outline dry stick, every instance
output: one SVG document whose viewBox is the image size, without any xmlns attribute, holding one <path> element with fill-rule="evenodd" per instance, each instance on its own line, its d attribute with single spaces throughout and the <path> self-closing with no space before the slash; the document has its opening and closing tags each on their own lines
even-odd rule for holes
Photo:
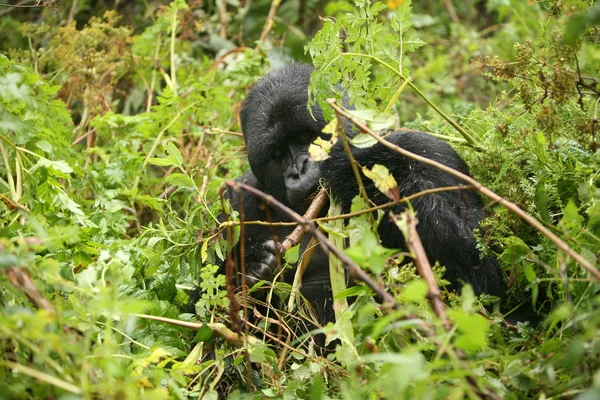
<svg viewBox="0 0 600 400">
<path fill-rule="evenodd" d="M 423 280 L 427 283 L 428 289 L 428 297 L 435 313 L 441 321 L 447 332 L 451 331 L 452 327 L 447 315 L 446 306 L 443 300 L 429 261 L 421 240 L 416 230 L 417 220 L 413 211 L 409 209 L 405 212 L 406 218 L 406 229 L 401 228 L 405 237 L 405 241 L 415 263 L 419 274 Z M 391 212 L 389 215 L 397 226 L 400 226 L 400 218 Z"/>
<path fill-rule="evenodd" d="M 160 49 L 161 39 L 162 39 L 160 34 L 158 34 L 156 42 L 154 58 L 154 66 L 152 70 L 152 76 L 150 86 L 148 90 L 147 96 L 146 107 L 146 112 L 148 113 L 150 112 L 153 100 L 153 94 L 156 83 L 157 71 L 157 66 L 159 65 Z"/>
<path fill-rule="evenodd" d="M 515 203 L 511 202 L 495 193 L 471 177 L 447 166 L 441 163 L 411 152 L 384 139 L 368 128 L 368 126 L 351 115 L 337 105 L 335 99 L 328 99 L 327 103 L 331 105 L 335 112 L 340 114 L 347 118 L 364 133 L 369 134 L 379 142 L 386 147 L 397 152 L 406 157 L 423 163 L 435 167 L 468 183 L 476 190 L 493 201 L 502 205 L 533 227 L 554 243 L 559 248 L 581 265 L 586 270 L 598 280 L 600 281 L 600 271 L 582 256 L 576 252 L 565 242 L 553 233 L 534 218 L 518 207 Z"/>
<path fill-rule="evenodd" d="M 302 285 L 302 279 L 303 275 L 318 244 L 317 239 L 313 236 L 310 241 L 306 248 L 301 261 L 297 267 L 293 282 L 292 284 L 291 291 L 288 303 L 288 312 L 292 312 L 295 301 L 298 295 L 300 290 L 299 290 Z M 304 214 L 304 218 L 311 219 Z M 302 236 L 304 233 L 304 229 L 302 229 Z"/>
<path fill-rule="evenodd" d="M 238 52 L 243 52 L 249 49 L 245 46 L 241 46 L 236 48 L 229 50 L 222 55 L 214 61 L 208 71 L 208 72 L 212 72 L 218 68 L 220 64 L 224 62 L 226 58 L 227 57 L 232 54 Z"/>
<path fill-rule="evenodd" d="M 344 129 L 342 117 L 336 113 L 337 131 L 343 146 L 345 152 L 349 159 L 352 171 L 358 187 L 359 193 L 367 205 L 371 203 L 370 202 L 365 188 L 358 168 L 358 164 L 354 158 L 353 154 L 351 150 L 349 140 Z"/>
<path fill-rule="evenodd" d="M 232 251 L 233 245 L 233 226 L 228 226 L 227 239 L 228 243 L 227 248 L 227 257 L 225 266 L 226 278 L 226 286 L 227 296 L 230 302 L 229 309 L 229 315 L 230 323 L 234 328 L 236 332 L 240 332 L 241 328 L 241 322 L 239 316 L 240 305 L 235 295 L 235 291 L 233 273 L 235 266 L 234 264 Z M 225 187 L 222 186 L 219 193 L 221 203 L 221 207 L 228 219 L 231 218 L 229 214 L 225 212 L 226 209 L 225 204 L 224 193 Z"/>
<path fill-rule="evenodd" d="M 453 5 L 451 0 L 444 0 L 445 5 L 447 9 L 451 19 L 453 23 L 458 24 L 460 23 L 460 21 L 458 17 L 455 9 Z"/>
<path fill-rule="evenodd" d="M 413 259 L 415 263 L 420 276 L 426 283 L 428 287 L 428 291 L 427 296 L 437 317 L 441 320 L 442 325 L 447 332 L 451 332 L 453 327 L 447 316 L 446 306 L 443 300 L 429 261 L 419 236 L 416 229 L 417 221 L 413 211 L 408 209 L 405 214 L 407 219 L 406 222 L 406 231 L 403 230 L 407 247 L 413 255 Z M 499 399 L 499 396 L 489 387 L 485 387 L 486 392 L 481 391 L 475 379 L 472 375 L 468 375 L 466 378 L 476 394 L 495 399 Z M 458 364 L 466 369 L 467 365 L 463 360 L 464 354 L 459 351 L 456 354 Z M 390 216 L 398 227 L 399 217 L 390 212 Z"/>
<path fill-rule="evenodd" d="M 12 285 L 19 290 L 25 293 L 31 302 L 39 309 L 45 310 L 54 316 L 57 313 L 52 305 L 39 291 L 32 280 L 26 269 L 22 267 L 15 267 L 13 268 L 6 268 L 5 273 L 7 278 Z"/>
<path fill-rule="evenodd" d="M 204 327 L 210 328 L 215 334 L 224 339 L 228 343 L 235 346 L 242 346 L 248 342 L 260 341 L 252 336 L 242 335 L 227 328 L 224 324 L 218 323 L 193 323 L 174 319 L 144 314 L 132 314 L 137 317 L 145 319 L 153 320 L 168 323 L 172 325 L 198 330 Z"/>
<path fill-rule="evenodd" d="M 51 314 L 56 316 L 56 310 L 52 305 L 40 292 L 31 278 L 26 268 L 22 267 L 10 267 L 5 270 L 5 274 L 10 283 L 17 289 L 23 292 L 37 308 L 45 310 Z M 32 238 L 25 238 L 25 244 L 30 247 L 42 244 L 41 240 L 32 237 Z M 4 251 L 4 246 L 0 245 L 0 253 Z"/>
<path fill-rule="evenodd" d="M 317 218 L 321 210 L 328 201 L 328 196 L 326 190 L 322 187 L 317 194 L 316 194 L 307 210 L 306 211 L 303 216 L 304 220 L 312 220 Z M 295 245 L 299 244 L 306 231 L 304 227 L 300 223 L 294 230 L 293 232 L 288 235 L 282 243 L 282 247 L 286 250 L 288 250 Z"/>
<path fill-rule="evenodd" d="M 17 8 L 28 8 L 49 7 L 55 5 L 53 4 L 58 0 L 42 0 L 44 1 L 39 1 L 34 5 L 24 5 L 24 4 L 30 1 L 21 1 L 20 3 L 14 4 L 15 5 L 11 4 L 0 3 L 0 6 L 4 7 Z M 44 4 L 39 4 L 42 3 Z"/>
<path fill-rule="evenodd" d="M 227 295 L 230 301 L 229 316 L 230 320 L 237 332 L 241 332 L 241 329 L 244 329 L 239 318 L 240 305 L 235 296 L 234 279 L 233 280 L 235 266 L 232 253 L 233 241 L 233 231 L 230 227 L 228 230 L 228 249 L 226 265 L 226 273 Z M 247 299 L 245 252 L 244 213 L 243 207 L 239 208 L 240 228 L 240 236 L 242 239 L 240 242 L 240 258 L 242 291 L 243 299 Z M 244 356 L 246 360 L 246 367 L 248 387 L 250 394 L 257 390 L 252 381 L 252 365 L 248 348 L 247 343 L 244 343 Z M 220 192 L 221 205 L 223 212 L 229 220 L 230 215 L 226 213 L 224 198 L 224 186 L 222 186 Z M 248 312 L 247 301 L 243 302 L 243 316 L 246 321 L 248 318 Z M 242 192 L 238 192 L 238 204 L 243 204 Z"/>
<path fill-rule="evenodd" d="M 341 260 L 350 277 L 363 282 L 373 290 L 379 297 L 383 303 L 389 306 L 397 306 L 394 298 L 380 285 L 376 282 L 364 271 L 344 253 L 332 244 L 324 234 L 320 232 L 317 226 L 314 222 L 305 219 L 288 207 L 284 205 L 272 196 L 268 195 L 253 187 L 243 183 L 232 181 L 225 184 L 236 192 L 243 191 L 258 197 L 268 204 L 282 211 L 295 221 L 306 231 L 311 233 L 318 239 L 321 246 L 326 252 L 331 252 Z"/>
<path fill-rule="evenodd" d="M 393 201 L 379 205 L 348 213 L 332 216 L 328 216 L 317 218 L 308 218 L 316 222 L 323 222 L 341 219 L 347 219 L 353 217 L 386 209 L 431 194 L 450 191 L 456 191 L 473 190 L 474 188 L 468 185 L 458 185 L 452 186 L 428 189 L 402 198 L 397 201 Z M 298 224 L 294 222 L 279 222 L 256 220 L 251 221 L 245 221 L 246 225 L 284 226 L 294 226 Z M 230 226 L 238 226 L 240 221 L 230 221 L 228 222 L 222 222 L 219 227 L 219 231 Z"/>
<path fill-rule="evenodd" d="M 272 28 L 273 24 L 273 20 L 276 14 L 276 12 L 279 7 L 281 3 L 281 0 L 272 0 L 272 1 L 268 16 L 267 15 L 267 20 L 264 26 L 259 40 L 263 43 L 266 39 L 268 34 Z M 257 51 L 259 51 L 259 49 L 257 46 Z"/>
</svg>

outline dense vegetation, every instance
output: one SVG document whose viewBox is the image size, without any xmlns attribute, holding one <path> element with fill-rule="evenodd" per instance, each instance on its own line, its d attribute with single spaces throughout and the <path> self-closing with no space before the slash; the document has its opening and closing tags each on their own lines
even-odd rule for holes
<svg viewBox="0 0 600 400">
<path fill-rule="evenodd" d="M 520 0 L 388 2 L 304 0 L 208 1 L 56 1 L 2 1 L 29 7 L 0 7 L 0 398 L 297 398 L 573 398 L 600 399 L 600 81 L 600 3 L 576 0 L 524 1 Z M 428 287 L 411 265 L 401 267 L 374 239 L 370 217 L 358 214 L 346 228 L 340 221 L 320 224 L 341 247 L 351 231 L 353 246 L 346 252 L 394 296 L 395 308 L 375 302 L 362 284 L 341 294 L 358 296 L 332 326 L 322 328 L 330 340 L 339 339 L 337 350 L 326 356 L 294 338 L 295 307 L 255 318 L 256 326 L 232 324 L 231 298 L 215 264 L 226 255 L 227 244 L 217 218 L 222 208 L 218 193 L 222 183 L 248 170 L 238 119 L 241 100 L 258 77 L 294 58 L 317 66 L 310 95 L 335 117 L 326 100 L 342 87 L 359 110 L 353 114 L 374 129 L 401 127 L 423 130 L 449 140 L 467 161 L 476 180 L 536 219 L 538 224 L 525 221 L 496 198 L 489 201 L 489 218 L 480 239 L 482 250 L 498 255 L 507 283 L 506 298 L 475 297 L 468 286 L 460 293 L 444 293 L 449 324 L 427 297 Z M 253 311 L 252 299 L 238 292 L 239 317 Z M 199 281 L 202 295 L 191 314 L 187 296 Z M 275 289 L 283 294 L 290 291 L 282 284 Z M 433 266 L 438 279 L 443 267 Z"/>
</svg>

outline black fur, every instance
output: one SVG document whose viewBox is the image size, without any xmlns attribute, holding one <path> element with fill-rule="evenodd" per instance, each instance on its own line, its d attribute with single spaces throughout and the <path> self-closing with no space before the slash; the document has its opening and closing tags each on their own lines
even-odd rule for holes
<svg viewBox="0 0 600 400">
<path fill-rule="evenodd" d="M 349 210 L 351 201 L 359 192 L 347 155 L 339 141 L 333 148 L 328 160 L 318 163 L 309 160 L 307 150 L 310 143 L 321 134 L 325 123 L 320 107 L 313 107 L 311 116 L 307 107 L 307 90 L 312 67 L 300 64 L 292 64 L 267 75 L 251 90 L 243 105 L 241 119 L 252 171 L 239 179 L 273 196 L 301 214 L 305 211 L 308 203 L 307 198 L 316 188 L 320 177 L 324 179 L 345 211 Z M 413 205 L 419 220 L 418 231 L 431 262 L 437 261 L 446 266 L 446 277 L 456 289 L 463 282 L 470 283 L 477 294 L 486 293 L 501 296 L 503 289 L 502 278 L 497 261 L 492 257 L 480 258 L 473 235 L 484 215 L 482 199 L 475 192 L 466 190 L 431 194 L 414 200 Z M 461 184 L 459 180 L 435 168 L 424 165 L 377 144 L 371 148 L 353 149 L 354 158 L 362 166 L 372 167 L 376 163 L 386 166 L 394 176 L 399 185 L 401 195 L 406 196 L 433 188 Z M 294 228 L 247 225 L 246 230 L 246 268 L 249 284 L 271 279 L 278 265 L 273 237 L 280 241 Z M 457 153 L 445 142 L 422 132 L 392 132 L 386 137 L 389 141 L 412 152 L 440 162 L 468 175 L 468 167 Z M 316 310 L 321 322 L 333 320 L 327 256 L 319 249 L 315 253 L 303 278 L 302 294 L 308 299 Z M 287 221 L 288 219 L 273 209 L 263 207 L 258 200 L 246 195 L 243 202 L 245 220 Z M 402 234 L 385 215 L 379 229 L 383 245 L 390 248 L 406 248 Z M 389 201 L 367 178 L 363 177 L 368 196 L 378 205 Z M 236 193 L 230 197 L 234 207 L 239 209 Z M 290 282 L 294 273 L 288 272 L 285 278 Z M 398 212 L 405 206 L 399 206 L 391 211 Z"/>
</svg>

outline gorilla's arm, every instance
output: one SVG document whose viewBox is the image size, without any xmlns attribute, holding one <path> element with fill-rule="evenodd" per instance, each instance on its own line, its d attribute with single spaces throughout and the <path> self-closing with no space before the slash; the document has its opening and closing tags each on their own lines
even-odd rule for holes
<svg viewBox="0 0 600 400">
<path fill-rule="evenodd" d="M 244 240 L 244 259 L 246 266 L 246 285 L 250 288 L 260 281 L 272 281 L 275 273 L 280 266 L 280 258 L 284 253 L 277 240 L 284 240 L 278 237 L 278 231 L 262 225 L 244 224 L 243 235 L 239 240 Z M 225 195 L 228 200 L 230 200 L 232 209 L 238 211 L 240 220 L 247 221 L 279 221 L 279 214 L 264 204 L 255 196 L 237 192 L 228 188 Z M 235 180 L 248 185 L 264 192 L 264 186 L 257 180 L 252 171 Z M 233 257 L 238 267 L 238 272 L 242 273 L 239 264 L 242 258 L 240 243 L 233 248 Z M 225 260 L 219 262 L 219 273 L 225 273 Z M 236 279 L 238 285 L 241 284 L 241 279 L 238 275 Z M 219 218 L 223 222 L 226 217 L 222 214 Z M 259 297 L 265 292 L 256 292 Z"/>
<path fill-rule="evenodd" d="M 431 262 L 438 261 L 446 267 L 445 278 L 453 283 L 451 288 L 459 287 L 460 281 L 472 284 L 477 294 L 486 293 L 501 296 L 503 291 L 502 278 L 496 258 L 486 257 L 480 260 L 472 230 L 479 228 L 479 223 L 484 216 L 482 200 L 476 192 L 466 190 L 459 192 L 440 192 L 417 198 L 412 203 L 419 221 L 417 229 L 429 258 Z M 375 164 L 385 165 L 396 180 L 402 197 L 409 196 L 429 189 L 462 184 L 459 179 L 438 169 L 404 157 L 398 153 L 378 143 L 370 148 L 353 148 L 353 155 L 358 164 L 370 168 Z M 439 162 L 468 175 L 468 167 L 456 152 L 445 142 L 426 133 L 415 131 L 394 132 L 386 136 L 387 140 L 409 151 Z M 321 164 L 321 168 L 334 196 L 341 202 L 344 211 L 349 211 L 352 199 L 358 194 L 358 187 L 342 144 L 338 143 L 331 151 L 330 158 Z M 386 214 L 378 228 L 384 247 L 395 248 L 406 248 L 402 234 Z M 391 201 L 377 189 L 372 181 L 362 175 L 363 183 L 370 199 L 377 204 L 383 204 Z M 390 211 L 400 212 L 406 206 L 400 205 Z"/>
</svg>

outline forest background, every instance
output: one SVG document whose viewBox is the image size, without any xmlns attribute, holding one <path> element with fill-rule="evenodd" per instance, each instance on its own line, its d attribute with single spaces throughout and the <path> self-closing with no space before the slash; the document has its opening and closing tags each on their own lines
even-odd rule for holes
<svg viewBox="0 0 600 400">
<path fill-rule="evenodd" d="M 387 398 L 402 399 L 481 398 L 600 399 L 600 143 L 600 5 L 592 1 L 450 0 L 366 2 L 310 0 L 42 1 L 14 1 L 0 3 L 0 387 L 0 398 L 18 399 L 135 398 Z M 336 323 L 321 330 L 339 345 L 327 356 L 295 337 L 293 329 L 294 303 L 286 313 L 257 316 L 256 327 L 231 325 L 231 300 L 215 264 L 225 256 L 219 186 L 249 170 L 237 115 L 246 92 L 265 73 L 292 60 L 314 63 L 319 74 L 310 91 L 324 108 L 332 87 L 343 85 L 370 128 L 401 127 L 426 131 L 448 140 L 466 160 L 475 179 L 501 198 L 488 198 L 486 229 L 479 239 L 482 251 L 497 254 L 507 283 L 506 298 L 476 297 L 467 285 L 460 293 L 443 293 L 446 307 L 428 296 L 432 283 L 421 280 L 414 265 L 400 267 L 368 236 L 372 226 L 357 218 L 352 227 L 356 246 L 348 253 L 393 296 L 394 307 L 382 306 L 362 284 L 344 294 L 358 296 Z M 190 311 L 188 294 L 201 281 L 201 298 Z M 334 223 L 321 227 L 343 238 L 347 231 Z M 238 293 L 243 318 L 253 300 Z M 439 285 L 444 286 L 439 265 L 433 267 Z M 281 283 L 276 290 L 284 296 L 291 290 Z"/>
</svg>

